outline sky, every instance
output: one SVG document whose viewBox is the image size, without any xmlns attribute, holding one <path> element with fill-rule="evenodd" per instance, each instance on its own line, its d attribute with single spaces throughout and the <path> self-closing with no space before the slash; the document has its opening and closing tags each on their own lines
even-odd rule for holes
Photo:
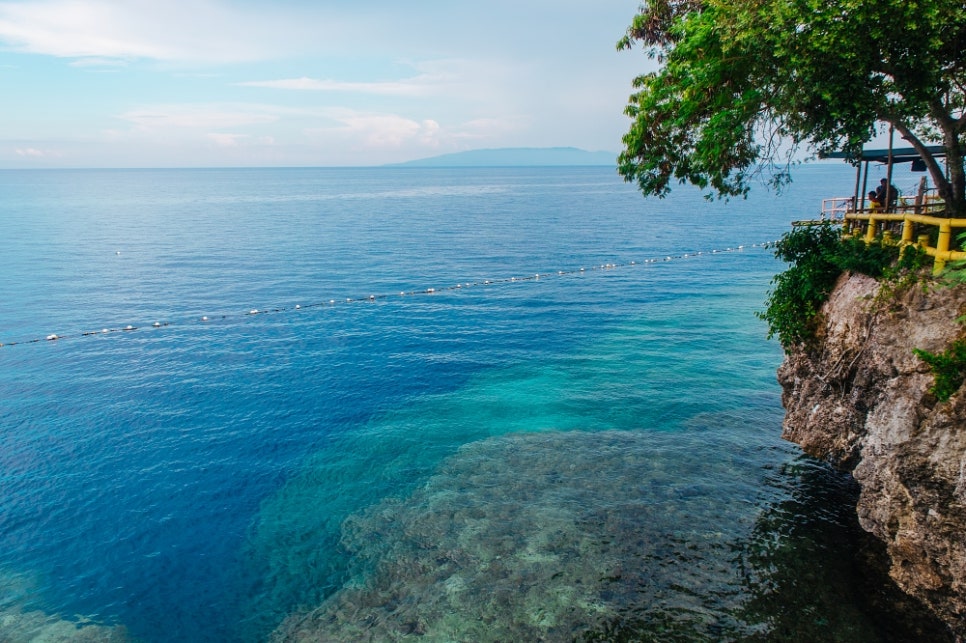
<svg viewBox="0 0 966 643">
<path fill-rule="evenodd" d="M 17 0 L 0 2 L 0 168 L 99 167 L 363 166 L 400 162 L 473 149 L 571 146 L 593 151 L 618 151 L 631 120 L 623 113 L 635 76 L 655 68 L 640 49 L 618 52 L 615 47 L 638 9 L 640 0 L 410 0 Z"/>
</svg>

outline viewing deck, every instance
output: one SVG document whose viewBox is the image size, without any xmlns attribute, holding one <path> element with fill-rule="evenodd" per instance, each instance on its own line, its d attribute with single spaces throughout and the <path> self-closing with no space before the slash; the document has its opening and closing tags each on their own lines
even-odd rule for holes
<svg viewBox="0 0 966 643">
<path fill-rule="evenodd" d="M 794 221 L 793 226 L 829 223 L 842 225 L 844 234 L 851 236 L 860 235 L 869 243 L 879 240 L 883 243 L 907 245 L 916 244 L 935 260 L 933 273 L 939 275 L 949 261 L 966 260 L 966 252 L 952 249 L 956 236 L 955 229 L 966 233 L 966 219 L 945 217 L 945 204 L 934 192 L 922 191 L 914 197 L 899 197 L 895 207 L 885 209 L 878 207 L 867 208 L 863 202 L 858 209 L 854 207 L 855 197 L 836 197 L 823 200 L 821 219 Z"/>
<path fill-rule="evenodd" d="M 792 225 L 815 225 L 829 222 L 843 225 L 843 233 L 848 236 L 861 235 L 869 244 L 878 240 L 885 244 L 917 245 L 934 259 L 933 274 L 938 275 L 944 270 L 947 262 L 966 260 L 966 252 L 955 249 L 956 229 L 966 233 L 966 219 L 948 218 L 945 204 L 934 188 L 928 188 L 926 177 L 904 195 L 892 185 L 892 167 L 897 164 L 911 163 L 911 172 L 923 172 L 927 169 L 920 156 L 920 151 L 912 148 L 893 148 L 890 129 L 890 144 L 887 150 L 863 150 L 861 157 L 856 160 L 856 177 L 854 196 L 823 199 L 821 219 L 796 221 Z M 887 177 L 880 180 L 886 193 L 868 192 L 869 165 L 874 162 L 887 166 Z M 924 151 L 937 159 L 945 159 L 945 150 L 940 146 L 929 146 Z M 844 153 L 827 154 L 826 158 L 848 158 Z M 877 194 L 882 204 L 867 200 L 866 194 L 874 198 Z"/>
</svg>

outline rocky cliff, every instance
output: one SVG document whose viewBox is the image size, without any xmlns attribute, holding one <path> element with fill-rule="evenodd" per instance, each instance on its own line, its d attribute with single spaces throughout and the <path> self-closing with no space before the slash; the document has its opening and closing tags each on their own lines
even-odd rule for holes
<svg viewBox="0 0 966 643">
<path fill-rule="evenodd" d="M 857 510 L 862 527 L 885 542 L 891 562 L 890 574 L 902 589 L 923 601 L 942 618 L 959 638 L 966 638 L 966 385 L 944 403 L 927 391 L 935 381 L 927 365 L 912 352 L 913 347 L 939 353 L 965 331 L 955 319 L 966 312 L 966 287 L 949 288 L 913 286 L 896 295 L 877 297 L 881 284 L 867 276 L 844 274 L 822 311 L 822 326 L 814 349 L 792 351 L 778 372 L 786 411 L 783 436 L 802 446 L 805 451 L 850 471 L 862 488 Z"/>
</svg>

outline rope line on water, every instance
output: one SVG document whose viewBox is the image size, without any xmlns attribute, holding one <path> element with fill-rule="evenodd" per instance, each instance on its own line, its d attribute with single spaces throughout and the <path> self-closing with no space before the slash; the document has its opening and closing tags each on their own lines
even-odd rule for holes
<svg viewBox="0 0 966 643">
<path fill-rule="evenodd" d="M 465 282 L 439 288 L 432 287 L 420 290 L 401 291 L 397 294 L 374 294 L 364 297 L 349 297 L 286 307 L 277 307 L 261 309 L 253 308 L 246 312 L 196 317 L 179 322 L 179 325 L 189 321 L 204 324 L 227 319 L 283 313 L 308 309 L 333 307 L 340 304 L 348 304 L 384 300 L 391 297 L 428 295 L 471 288 L 537 281 L 544 278 L 583 274 L 588 272 L 613 270 L 621 268 L 660 263 L 701 256 L 722 254 L 743 251 L 746 247 L 767 249 L 774 246 L 775 242 L 765 242 L 706 251 L 699 251 L 621 263 L 608 263 L 573 269 L 534 274 L 522 277 L 510 277 L 472 282 Z M 107 327 L 97 330 L 62 335 L 53 333 L 45 336 L 22 341 L 0 342 L 0 348 L 104 335 L 128 333 L 146 329 L 158 329 L 172 326 L 176 322 L 166 321 L 157 321 L 145 326 L 128 325 L 123 327 Z"/>
</svg>

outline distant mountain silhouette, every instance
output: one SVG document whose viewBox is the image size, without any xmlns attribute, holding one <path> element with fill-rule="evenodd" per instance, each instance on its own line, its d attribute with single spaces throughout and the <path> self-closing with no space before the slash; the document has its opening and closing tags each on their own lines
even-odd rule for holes
<svg viewBox="0 0 966 643">
<path fill-rule="evenodd" d="M 428 158 L 392 164 L 396 167 L 495 167 L 518 166 L 616 166 L 616 153 L 599 151 L 592 152 L 572 147 L 554 147 L 550 148 L 504 148 L 475 150 L 446 154 Z"/>
</svg>

